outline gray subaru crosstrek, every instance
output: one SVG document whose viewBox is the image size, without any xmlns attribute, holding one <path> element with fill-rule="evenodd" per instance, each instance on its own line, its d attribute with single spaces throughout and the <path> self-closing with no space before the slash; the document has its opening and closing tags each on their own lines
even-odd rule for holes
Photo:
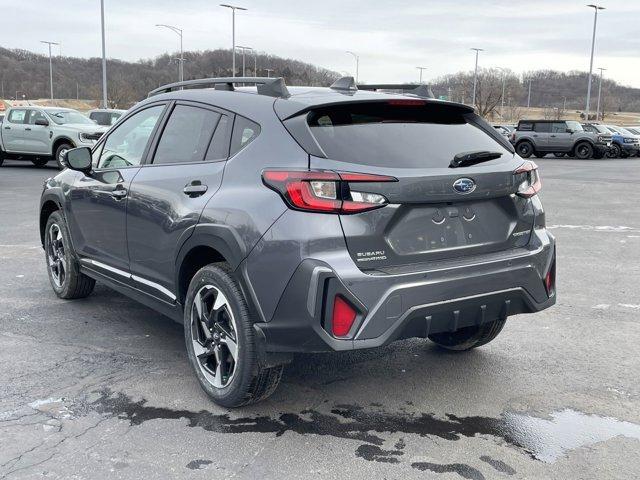
<svg viewBox="0 0 640 480">
<path fill-rule="evenodd" d="M 285 365 L 295 352 L 343 351 L 377 347 L 409 337 L 428 338 L 445 349 L 463 351 L 486 344 L 497 336 L 509 315 L 539 311 L 555 304 L 555 241 L 545 227 L 545 216 L 538 194 L 541 185 L 536 165 L 515 155 L 512 145 L 467 106 L 433 99 L 427 88 L 389 85 L 357 87 L 351 78 L 340 79 L 329 88 L 287 87 L 281 78 L 226 78 L 189 81 L 160 87 L 127 113 L 91 148 L 72 149 L 64 157 L 65 170 L 45 182 L 40 209 L 40 230 L 51 285 L 59 298 L 84 298 L 100 282 L 184 324 L 187 355 L 202 387 L 220 406 L 235 407 L 264 399 L 275 390 Z M 403 93 L 383 93 L 383 89 L 396 88 Z"/>
</svg>

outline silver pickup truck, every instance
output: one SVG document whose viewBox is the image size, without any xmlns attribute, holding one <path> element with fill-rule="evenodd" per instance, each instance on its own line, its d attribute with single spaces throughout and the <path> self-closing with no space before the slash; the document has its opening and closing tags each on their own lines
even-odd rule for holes
<svg viewBox="0 0 640 480">
<path fill-rule="evenodd" d="M 27 160 L 40 167 L 45 165 L 49 160 L 56 160 L 61 168 L 60 160 L 66 151 L 72 148 L 83 146 L 92 146 L 108 128 L 97 124 L 76 110 L 66 108 L 50 107 L 28 106 L 24 107 L 12 107 L 6 113 L 0 129 L 0 166 L 7 159 Z"/>
</svg>

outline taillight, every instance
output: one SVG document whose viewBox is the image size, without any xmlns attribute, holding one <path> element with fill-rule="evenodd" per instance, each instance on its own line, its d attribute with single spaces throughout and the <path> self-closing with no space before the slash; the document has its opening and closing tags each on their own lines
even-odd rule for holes
<svg viewBox="0 0 640 480">
<path fill-rule="evenodd" d="M 529 198 L 537 194 L 541 189 L 541 180 L 538 171 L 538 167 L 533 161 L 527 161 L 512 173 L 515 174 L 513 175 L 522 177 L 522 180 L 518 187 L 517 195 L 525 198 Z"/>
<path fill-rule="evenodd" d="M 334 299 L 332 321 L 332 334 L 336 337 L 343 337 L 347 335 L 351 329 L 358 313 L 351 304 L 341 296 L 337 295 Z"/>
<path fill-rule="evenodd" d="M 264 170 L 262 176 L 264 184 L 279 193 L 290 207 L 295 209 L 313 212 L 347 214 L 358 213 L 382 207 L 388 203 L 386 198 L 382 195 L 375 193 L 352 191 L 348 185 L 351 183 L 392 182 L 398 181 L 393 177 L 361 173 L 341 172 L 314 170 Z"/>
</svg>

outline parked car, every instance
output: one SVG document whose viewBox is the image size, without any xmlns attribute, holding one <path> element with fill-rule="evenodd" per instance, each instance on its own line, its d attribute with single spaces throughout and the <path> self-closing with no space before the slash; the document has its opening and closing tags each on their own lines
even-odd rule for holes
<svg viewBox="0 0 640 480">
<path fill-rule="evenodd" d="M 407 337 L 427 337 L 445 349 L 459 351 L 481 346 L 496 338 L 510 315 L 540 311 L 555 304 L 555 238 L 545 229 L 545 215 L 538 195 L 541 185 L 537 165 L 516 155 L 511 145 L 468 106 L 411 95 L 380 93 L 356 88 L 352 78 L 342 78 L 330 87 L 287 87 L 282 78 L 234 78 L 185 81 L 159 88 L 132 109 L 92 147 L 72 149 L 63 156 L 66 169 L 46 182 L 40 204 L 40 231 L 51 286 L 60 299 L 86 298 L 98 280 L 184 324 L 187 355 L 201 387 L 218 404 L 233 408 L 270 396 L 279 382 L 283 367 L 295 352 L 321 352 L 376 348 Z M 234 86 L 257 82 L 257 88 Z"/>
<path fill-rule="evenodd" d="M 126 110 L 112 109 L 95 109 L 88 112 L 87 115 L 89 118 L 99 125 L 105 126 L 109 127 L 116 123 L 119 118 L 126 112 Z"/>
<path fill-rule="evenodd" d="M 640 138 L 620 127 L 613 125 L 606 124 L 602 125 L 612 133 L 612 144 L 609 156 L 612 158 L 624 158 L 637 155 L 640 151 Z"/>
<path fill-rule="evenodd" d="M 8 110 L 0 132 L 0 166 L 6 157 L 21 160 L 30 160 L 34 165 L 41 167 L 54 158 L 60 166 L 63 155 L 70 149 L 80 146 L 92 146 L 107 129 L 96 124 L 78 111 L 66 108 L 28 106 L 30 107 L 13 107 Z"/>
<path fill-rule="evenodd" d="M 500 125 L 493 125 L 493 126 L 500 134 L 506 138 L 508 138 L 512 131 L 512 130 L 507 127 L 508 126 Z"/>
<path fill-rule="evenodd" d="M 559 156 L 566 154 L 582 159 L 595 158 L 603 158 L 608 151 L 611 140 L 610 135 L 589 132 L 585 131 L 580 123 L 575 121 L 547 120 L 521 120 L 518 124 L 516 131 L 511 134 L 510 140 L 519 155 L 524 158 L 534 155 L 540 158 L 551 152 Z"/>
</svg>

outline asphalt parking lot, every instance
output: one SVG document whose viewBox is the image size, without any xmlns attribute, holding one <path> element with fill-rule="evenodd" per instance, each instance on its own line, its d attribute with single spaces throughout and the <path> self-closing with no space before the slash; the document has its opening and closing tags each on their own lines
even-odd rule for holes
<svg viewBox="0 0 640 480">
<path fill-rule="evenodd" d="M 462 354 L 445 353 L 424 339 L 398 342 L 386 348 L 368 352 L 299 356 L 286 370 L 279 390 L 265 403 L 229 412 L 213 405 L 201 391 L 185 357 L 181 327 L 170 320 L 100 285 L 88 299 L 70 302 L 57 299 L 49 285 L 37 229 L 37 206 L 43 179 L 56 173 L 55 168 L 37 169 L 29 163 L 6 161 L 0 174 L 0 478 L 72 478 L 77 479 L 204 478 L 441 479 L 627 479 L 640 477 L 640 288 L 640 159 L 581 161 L 549 158 L 540 160 L 547 222 L 558 240 L 558 305 L 541 313 L 512 317 L 499 337 L 486 347 Z"/>
</svg>

